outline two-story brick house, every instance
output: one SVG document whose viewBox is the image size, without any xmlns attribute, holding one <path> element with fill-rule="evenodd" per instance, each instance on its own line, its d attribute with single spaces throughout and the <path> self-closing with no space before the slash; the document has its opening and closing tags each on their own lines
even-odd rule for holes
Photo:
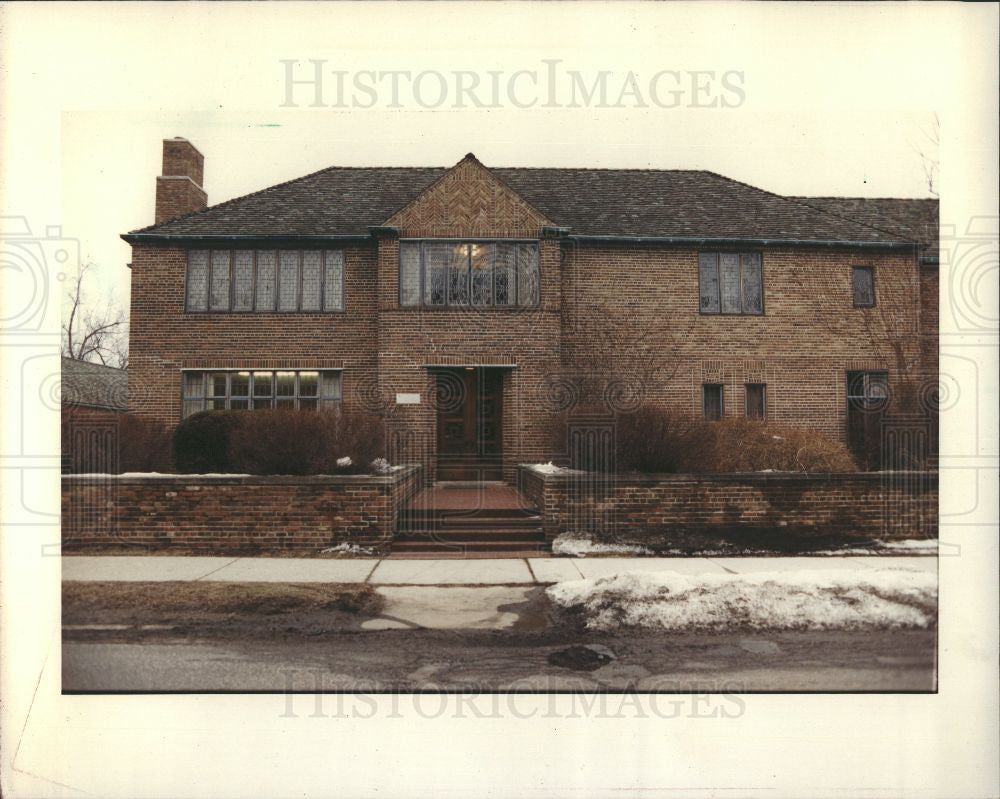
<svg viewBox="0 0 1000 799">
<path fill-rule="evenodd" d="M 331 168 L 207 208 L 201 154 L 185 139 L 164 141 L 163 175 L 157 181 L 156 225 L 123 235 L 133 247 L 129 387 L 132 411 L 173 424 L 199 409 L 281 407 L 309 410 L 342 402 L 386 413 L 392 460 L 419 460 L 441 478 L 511 478 L 515 464 L 558 457 L 562 445 L 552 434 L 554 416 L 573 409 L 612 413 L 649 402 L 712 418 L 748 415 L 811 428 L 858 443 L 866 415 L 893 386 L 936 384 L 936 229 L 916 233 L 936 212 L 936 201 L 902 201 L 879 216 L 871 200 L 786 198 L 704 171 L 488 168 L 470 154 L 451 168 Z"/>
</svg>

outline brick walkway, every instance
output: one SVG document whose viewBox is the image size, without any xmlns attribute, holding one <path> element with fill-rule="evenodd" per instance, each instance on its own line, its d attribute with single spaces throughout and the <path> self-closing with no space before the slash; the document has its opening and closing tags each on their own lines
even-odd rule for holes
<svg viewBox="0 0 1000 799">
<path fill-rule="evenodd" d="M 532 512 L 538 510 L 515 487 L 502 483 L 483 482 L 474 484 L 464 483 L 439 483 L 422 491 L 414 497 L 405 508 L 411 511 L 452 511 L 495 510 Z"/>
</svg>

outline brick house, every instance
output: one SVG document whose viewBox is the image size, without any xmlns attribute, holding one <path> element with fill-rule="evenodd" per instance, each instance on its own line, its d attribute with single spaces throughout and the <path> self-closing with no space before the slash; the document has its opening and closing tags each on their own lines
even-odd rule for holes
<svg viewBox="0 0 1000 799">
<path fill-rule="evenodd" d="M 162 175 L 156 181 L 156 224 L 122 236 L 133 247 L 129 387 L 133 412 L 171 424 L 200 409 L 350 405 L 385 413 L 391 461 L 420 462 L 441 479 L 512 478 L 516 464 L 562 457 L 571 446 L 552 419 L 576 412 L 598 419 L 650 402 L 708 418 L 751 416 L 840 436 L 865 453 L 885 409 L 900 401 L 898 416 L 926 418 L 937 385 L 937 201 L 782 197 L 707 171 L 489 168 L 470 154 L 450 168 L 331 168 L 207 208 L 201 155 L 188 140 L 165 140 Z"/>
</svg>

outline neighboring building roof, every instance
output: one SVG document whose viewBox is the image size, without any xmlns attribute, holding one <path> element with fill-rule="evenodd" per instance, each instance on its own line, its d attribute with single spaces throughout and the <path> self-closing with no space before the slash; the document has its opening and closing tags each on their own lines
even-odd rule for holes
<svg viewBox="0 0 1000 799">
<path fill-rule="evenodd" d="M 898 233 L 822 211 L 809 205 L 706 171 L 500 168 L 489 170 L 560 227 L 568 228 L 571 236 L 674 238 L 685 240 L 741 240 L 762 242 L 859 243 L 887 246 L 909 240 Z M 449 170 L 442 168 L 355 168 L 333 167 L 157 225 L 124 235 L 129 242 L 165 238 L 220 237 L 368 237 L 370 227 L 378 227 Z"/>
<path fill-rule="evenodd" d="M 82 406 L 121 411 L 127 411 L 128 388 L 127 371 L 83 361 L 63 357 L 61 365 L 61 385 L 62 405 L 67 406 Z"/>
<path fill-rule="evenodd" d="M 938 238 L 939 218 L 939 200 L 933 199 L 816 197 L 794 197 L 793 199 L 810 205 L 830 214 L 843 218 L 855 219 L 868 225 L 896 233 L 917 241 L 924 245 L 921 255 L 922 260 L 936 262 L 939 256 Z"/>
</svg>

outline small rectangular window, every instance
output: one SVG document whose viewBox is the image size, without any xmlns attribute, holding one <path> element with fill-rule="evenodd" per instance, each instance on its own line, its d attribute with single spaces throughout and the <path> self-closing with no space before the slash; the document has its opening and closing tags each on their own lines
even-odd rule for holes
<svg viewBox="0 0 1000 799">
<path fill-rule="evenodd" d="M 874 275 L 872 267 L 852 267 L 854 307 L 871 307 L 875 305 Z"/>
<path fill-rule="evenodd" d="M 723 417 L 723 384 L 703 384 L 703 411 L 705 419 L 713 421 L 721 420 Z"/>
<path fill-rule="evenodd" d="M 766 384 L 746 384 L 745 414 L 747 418 L 763 420 L 766 418 Z"/>
</svg>

